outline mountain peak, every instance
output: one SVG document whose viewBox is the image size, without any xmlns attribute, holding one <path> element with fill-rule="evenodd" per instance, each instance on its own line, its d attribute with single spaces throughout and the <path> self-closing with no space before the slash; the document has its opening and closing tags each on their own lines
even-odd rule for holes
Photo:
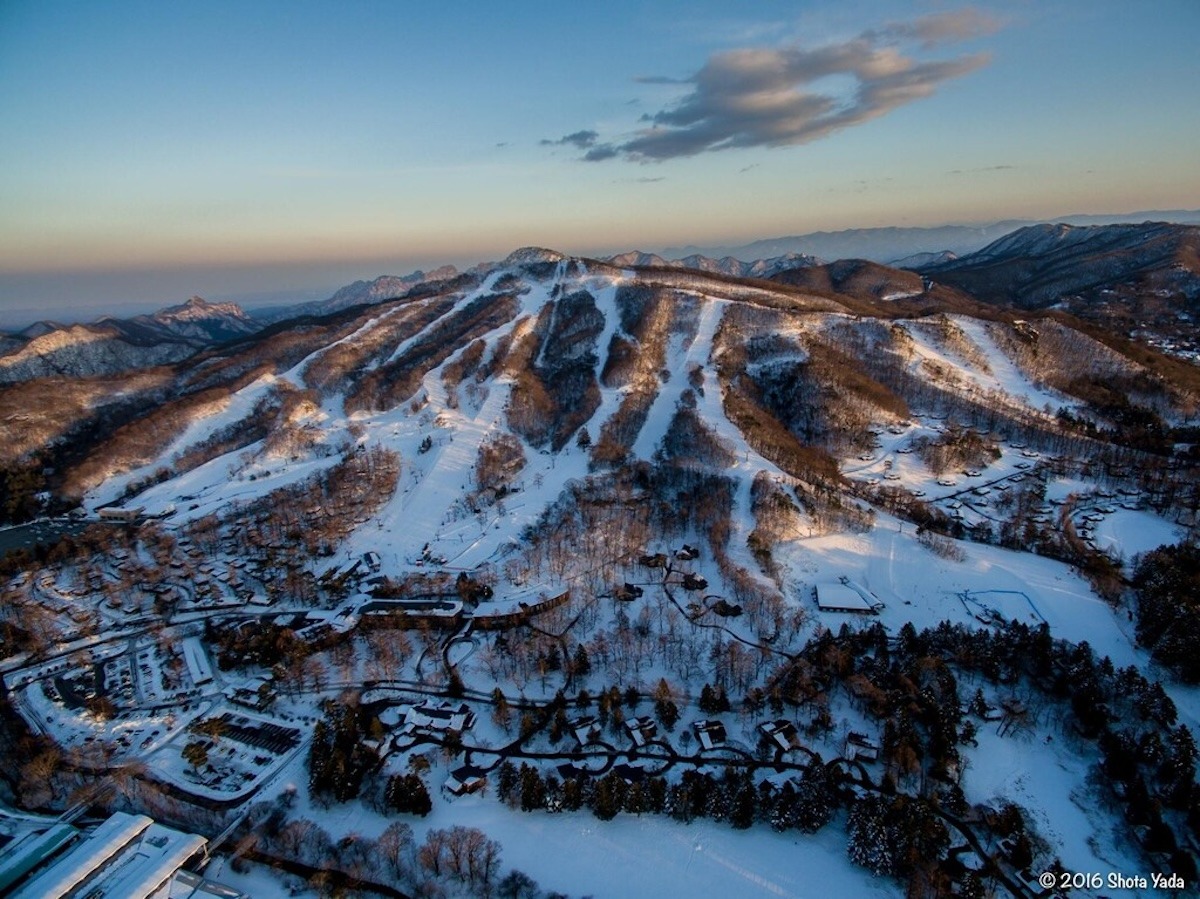
<svg viewBox="0 0 1200 899">
<path fill-rule="evenodd" d="M 513 251 L 503 262 L 503 266 L 514 266 L 544 263 L 556 263 L 567 258 L 563 253 L 547 248 L 528 246 Z"/>
<path fill-rule="evenodd" d="M 161 309 L 150 317 L 155 322 L 164 323 L 213 319 L 234 319 L 240 321 L 248 320 L 246 313 L 238 304 L 230 302 L 212 303 L 198 296 L 192 296 L 183 303 Z"/>
</svg>

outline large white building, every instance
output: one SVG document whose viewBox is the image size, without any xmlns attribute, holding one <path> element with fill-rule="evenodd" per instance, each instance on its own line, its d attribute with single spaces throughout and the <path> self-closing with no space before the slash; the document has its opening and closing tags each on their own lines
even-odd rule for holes
<svg viewBox="0 0 1200 899">
<path fill-rule="evenodd" d="M 182 897 L 217 899 L 244 899 L 244 893 L 209 882 L 195 874 L 182 870 L 183 865 L 203 860 L 207 839 L 166 827 L 146 816 L 116 812 L 88 835 L 73 840 L 55 841 L 54 851 L 45 851 L 44 840 L 30 840 L 27 849 L 39 845 L 39 850 L 22 865 L 16 882 L 6 884 L 13 899 L 175 899 Z M 0 870 L 4 870 L 9 852 L 8 847 L 0 856 Z M 63 827 L 57 824 L 49 833 Z"/>
</svg>

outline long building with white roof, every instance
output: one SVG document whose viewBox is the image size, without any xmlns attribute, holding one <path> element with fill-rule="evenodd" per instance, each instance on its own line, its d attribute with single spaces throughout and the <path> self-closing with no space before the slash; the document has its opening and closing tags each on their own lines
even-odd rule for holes
<svg viewBox="0 0 1200 899">
<path fill-rule="evenodd" d="M 92 832 L 61 853 L 39 853 L 34 866 L 18 865 L 21 869 L 11 886 L 13 899 L 162 899 L 177 895 L 212 895 L 235 899 L 243 894 L 226 888 L 204 890 L 210 885 L 197 875 L 182 870 L 184 865 L 202 858 L 208 841 L 202 836 L 182 832 L 157 823 L 147 816 L 116 812 Z M 52 828 L 46 834 L 58 834 L 59 830 Z M 179 893 L 175 886 L 185 887 L 183 894 Z M 56 847 L 63 843 L 55 839 Z"/>
</svg>

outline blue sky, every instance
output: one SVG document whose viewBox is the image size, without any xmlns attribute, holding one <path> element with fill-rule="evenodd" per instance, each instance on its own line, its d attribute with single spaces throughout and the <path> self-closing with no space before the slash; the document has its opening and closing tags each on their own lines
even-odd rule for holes
<svg viewBox="0 0 1200 899">
<path fill-rule="evenodd" d="M 1197 166 L 1200 2 L 967 2 L 609 2 L 600 6 L 554 3 L 105 3 L 5 0 L 0 5 L 0 319 L 30 308 L 176 302 L 193 293 L 222 296 L 272 290 L 324 291 L 354 277 L 495 258 L 528 243 L 585 253 L 716 243 L 852 227 L 934 224 L 1200 206 Z"/>
</svg>

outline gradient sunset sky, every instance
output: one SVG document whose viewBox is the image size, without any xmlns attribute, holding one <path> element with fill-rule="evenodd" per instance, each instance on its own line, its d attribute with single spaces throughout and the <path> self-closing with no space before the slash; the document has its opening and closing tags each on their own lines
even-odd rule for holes
<svg viewBox="0 0 1200 899">
<path fill-rule="evenodd" d="M 0 4 L 0 321 L 51 316 L 85 318 L 103 312 L 271 290 L 323 297 L 344 281 L 447 263 L 467 265 L 531 244 L 592 254 L 885 225 L 924 225 L 1200 207 L 1199 1 L 1193 0 L 974 3 L 820 2 L 564 2 L 108 3 L 4 0 Z"/>
</svg>

